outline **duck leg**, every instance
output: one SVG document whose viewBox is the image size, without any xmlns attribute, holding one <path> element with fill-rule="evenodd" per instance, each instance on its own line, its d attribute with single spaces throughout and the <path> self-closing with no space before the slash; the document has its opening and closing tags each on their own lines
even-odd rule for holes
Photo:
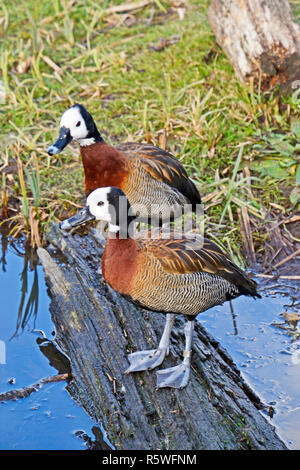
<svg viewBox="0 0 300 470">
<path fill-rule="evenodd" d="M 192 339 L 194 328 L 194 320 L 188 319 L 185 326 L 185 349 L 183 354 L 184 358 L 181 364 L 174 367 L 162 370 L 157 371 L 157 388 L 169 387 L 176 388 L 182 388 L 186 386 L 188 382 L 190 373 L 191 350 L 192 346 Z"/>
<path fill-rule="evenodd" d="M 152 369 L 160 365 L 163 361 L 165 357 L 169 352 L 169 344 L 171 331 L 174 321 L 175 314 L 166 314 L 166 321 L 163 333 L 159 344 L 157 349 L 150 350 L 138 351 L 128 355 L 130 366 L 126 371 L 126 373 L 141 371 Z"/>
</svg>

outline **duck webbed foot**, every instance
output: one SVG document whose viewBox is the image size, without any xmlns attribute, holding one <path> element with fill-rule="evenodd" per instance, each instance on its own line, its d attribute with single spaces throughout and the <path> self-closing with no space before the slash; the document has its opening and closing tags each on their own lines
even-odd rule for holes
<svg viewBox="0 0 300 470">
<path fill-rule="evenodd" d="M 126 373 L 141 371 L 154 369 L 154 368 L 159 366 L 163 361 L 168 353 L 168 351 L 165 347 L 164 349 L 158 349 L 139 351 L 133 353 L 128 355 L 128 359 L 130 363 L 130 367 L 126 371 Z"/>
<path fill-rule="evenodd" d="M 169 351 L 169 344 L 171 331 L 174 321 L 174 314 L 167 314 L 166 322 L 163 334 L 160 341 L 158 348 L 152 350 L 138 351 L 128 355 L 128 357 L 130 364 L 129 368 L 125 371 L 127 373 L 148 370 L 153 369 L 161 364 L 165 358 Z"/>
<path fill-rule="evenodd" d="M 188 320 L 185 327 L 185 331 L 186 343 L 184 353 L 184 359 L 182 363 L 174 367 L 169 368 L 161 370 L 156 372 L 157 376 L 157 388 L 169 387 L 174 388 L 183 388 L 188 384 L 190 373 L 191 350 L 193 330 L 194 330 L 194 320 Z"/>
<path fill-rule="evenodd" d="M 174 388 L 182 388 L 186 386 L 189 380 L 190 372 L 190 361 L 183 361 L 182 363 L 174 367 L 169 368 L 161 370 L 156 372 L 157 376 L 157 388 L 169 387 Z"/>
</svg>

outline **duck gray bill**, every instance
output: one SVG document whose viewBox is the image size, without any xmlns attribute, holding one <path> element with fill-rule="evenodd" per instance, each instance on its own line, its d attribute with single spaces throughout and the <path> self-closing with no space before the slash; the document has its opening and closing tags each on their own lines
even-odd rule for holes
<svg viewBox="0 0 300 470">
<path fill-rule="evenodd" d="M 88 206 L 86 206 L 82 209 L 74 216 L 61 222 L 60 227 L 63 230 L 69 230 L 74 227 L 84 224 L 90 220 L 96 219 L 95 218 L 91 213 Z"/>
</svg>

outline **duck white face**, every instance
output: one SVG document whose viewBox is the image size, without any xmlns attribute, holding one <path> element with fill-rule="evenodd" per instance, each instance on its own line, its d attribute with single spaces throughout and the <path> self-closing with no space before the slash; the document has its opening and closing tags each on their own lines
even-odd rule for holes
<svg viewBox="0 0 300 470">
<path fill-rule="evenodd" d="M 75 104 L 75 105 L 66 110 L 62 116 L 60 124 L 60 130 L 59 137 L 56 142 L 47 149 L 48 155 L 54 155 L 61 152 L 73 139 L 79 142 L 80 146 L 87 146 L 103 140 L 99 133 L 92 117 L 84 107 L 79 104 Z"/>
<path fill-rule="evenodd" d="M 87 197 L 86 206 L 74 216 L 62 222 L 60 226 L 63 229 L 68 229 L 85 223 L 89 220 L 94 219 L 108 222 L 110 232 L 120 232 L 120 225 L 127 232 L 128 224 L 132 217 L 128 216 L 130 210 L 130 206 L 127 198 L 121 189 L 114 187 L 105 187 L 103 188 L 99 188 L 95 190 Z"/>
<path fill-rule="evenodd" d="M 105 188 L 99 188 L 93 191 L 87 198 L 86 204 L 89 208 L 90 213 L 94 216 L 96 220 L 100 220 L 105 221 L 111 223 L 112 221 L 112 211 L 113 207 L 111 207 L 111 203 L 109 201 L 108 196 L 111 192 L 112 188 L 107 187 Z M 115 217 L 114 220 L 115 223 Z"/>
<path fill-rule="evenodd" d="M 71 137 L 76 140 L 86 139 L 88 135 L 88 131 L 87 126 L 84 119 L 78 106 L 73 106 L 64 112 L 61 119 L 60 124 L 60 128 L 64 128 L 69 130 Z"/>
</svg>

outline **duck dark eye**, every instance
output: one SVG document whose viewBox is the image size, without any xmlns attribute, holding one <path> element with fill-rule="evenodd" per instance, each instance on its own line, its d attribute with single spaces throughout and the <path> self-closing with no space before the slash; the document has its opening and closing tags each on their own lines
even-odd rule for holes
<svg viewBox="0 0 300 470">
<path fill-rule="evenodd" d="M 103 201 L 99 201 L 97 204 L 97 206 L 103 206 L 104 204 L 104 202 Z"/>
<path fill-rule="evenodd" d="M 76 123 L 76 127 L 79 127 L 81 125 L 81 121 L 79 121 Z"/>
</svg>

